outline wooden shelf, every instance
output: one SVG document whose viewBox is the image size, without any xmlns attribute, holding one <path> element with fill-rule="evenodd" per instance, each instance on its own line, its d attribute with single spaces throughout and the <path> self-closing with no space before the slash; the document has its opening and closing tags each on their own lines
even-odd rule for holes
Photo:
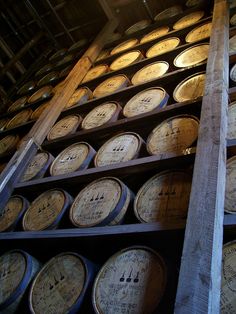
<svg viewBox="0 0 236 314">
<path fill-rule="evenodd" d="M 54 239 L 63 238 L 94 237 L 101 237 L 113 235 L 118 235 L 122 237 L 132 234 L 138 234 L 159 232 L 175 230 L 180 230 L 184 229 L 185 225 L 185 220 L 181 220 L 177 221 L 173 221 L 156 223 L 148 223 L 144 224 L 140 223 L 132 224 L 98 227 L 80 229 L 76 228 L 70 229 L 66 229 L 50 230 L 34 232 L 22 231 L 8 232 L 0 233 L 0 240 L 29 239 L 38 239 L 47 238 Z"/>
<path fill-rule="evenodd" d="M 156 125 L 160 122 L 169 117 L 174 115 L 185 114 L 193 114 L 199 117 L 201 108 L 201 98 L 198 99 L 181 103 L 170 104 L 163 108 L 159 109 L 143 114 L 130 118 L 125 118 L 123 117 L 115 122 L 109 123 L 96 128 L 91 129 L 87 130 L 79 130 L 73 134 L 60 138 L 50 141 L 45 141 L 42 146 L 43 150 L 47 150 L 60 149 L 73 143 L 77 141 L 93 141 L 99 142 L 99 139 L 104 139 L 107 135 L 111 137 L 111 134 L 124 131 L 134 131 L 139 133 L 139 130 L 144 129 L 142 128 L 150 129 L 154 124 Z"/>
<path fill-rule="evenodd" d="M 160 171 L 166 169 L 175 168 L 179 168 L 193 163 L 195 156 L 195 148 L 191 148 L 186 151 L 184 155 L 179 156 L 173 153 L 165 154 L 161 154 L 156 156 L 152 156 L 140 158 L 125 162 L 101 167 L 91 168 L 84 170 L 77 171 L 70 174 L 46 177 L 16 184 L 15 189 L 15 193 L 20 194 L 24 194 L 30 191 L 39 194 L 40 191 L 43 191 L 57 187 L 60 187 L 66 190 L 70 190 L 74 186 L 75 188 L 76 184 L 88 183 L 95 179 L 107 176 L 114 176 L 122 179 L 124 177 L 128 175 L 132 175 L 148 171 L 152 171 L 156 170 Z"/>
<path fill-rule="evenodd" d="M 176 70 L 171 72 L 168 72 L 164 75 L 156 79 L 142 84 L 136 85 L 132 85 L 126 88 L 111 94 L 109 94 L 99 98 L 94 98 L 85 103 L 81 105 L 76 105 L 65 110 L 61 114 L 60 118 L 69 114 L 82 113 L 88 112 L 94 108 L 98 105 L 108 101 L 126 102 L 136 94 L 139 92 L 151 87 L 163 87 L 170 96 L 170 102 L 174 102 L 172 95 L 174 89 L 182 80 L 191 75 L 200 72 L 204 72 L 206 68 L 206 61 L 197 65 L 183 69 Z M 127 75 L 124 68 L 123 73 Z"/>
<path fill-rule="evenodd" d="M 178 37 L 181 41 L 184 46 L 186 44 L 185 39 L 185 38 L 189 31 L 198 26 L 212 20 L 212 16 L 211 16 L 204 18 L 192 25 L 188 27 L 178 30 L 172 30 L 170 31 L 166 34 L 151 41 L 142 44 L 140 43 L 128 49 L 113 55 L 110 55 L 105 58 L 98 61 L 93 65 L 96 65 L 105 63 L 106 64 L 110 64 L 110 63 L 121 55 L 126 53 L 132 50 L 141 50 L 141 51 L 145 50 L 145 51 L 151 47 L 156 43 L 167 38 L 172 37 Z M 153 23 L 151 29 L 147 31 L 147 27 L 144 31 L 146 31 L 141 35 L 137 36 L 134 34 L 131 36 L 124 37 L 120 39 L 115 43 L 111 44 L 113 45 L 109 47 L 111 49 L 120 43 L 127 40 L 129 38 L 134 38 L 141 39 L 143 35 L 147 34 L 158 27 L 158 25 L 154 24 Z M 187 45 L 194 45 L 199 43 L 197 42 L 193 43 Z M 169 22 L 168 20 L 168 26 L 170 26 Z"/>
</svg>

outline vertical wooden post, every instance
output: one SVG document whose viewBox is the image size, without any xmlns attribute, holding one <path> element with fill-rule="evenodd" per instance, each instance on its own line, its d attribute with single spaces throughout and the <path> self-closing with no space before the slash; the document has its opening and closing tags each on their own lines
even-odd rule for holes
<svg viewBox="0 0 236 314">
<path fill-rule="evenodd" d="M 224 205 L 225 178 L 226 172 L 226 135 L 227 123 L 228 89 L 229 58 L 228 53 L 229 29 L 229 12 L 227 0 L 215 0 L 210 48 L 206 74 L 206 80 L 205 93 L 202 104 L 201 118 L 197 149 L 189 208 L 181 266 L 175 308 L 175 313 L 180 314 L 208 313 L 215 314 L 219 313 L 220 307 L 221 269 L 223 229 Z"/>
<path fill-rule="evenodd" d="M 65 80 L 63 88 L 56 93 L 50 102 L 51 105 L 47 108 L 36 122 L 30 131 L 24 139 L 18 151 L 14 155 L 0 176 L 0 208 L 4 208 L 6 203 L 13 191 L 15 185 L 20 178 L 29 162 L 36 152 L 38 147 L 42 144 L 52 126 L 58 118 L 61 112 L 78 86 L 101 51 L 103 47 L 107 37 L 109 37 L 116 27 L 118 22 L 115 20 L 110 20 L 99 34 L 95 40 L 82 57 L 74 67 Z"/>
</svg>

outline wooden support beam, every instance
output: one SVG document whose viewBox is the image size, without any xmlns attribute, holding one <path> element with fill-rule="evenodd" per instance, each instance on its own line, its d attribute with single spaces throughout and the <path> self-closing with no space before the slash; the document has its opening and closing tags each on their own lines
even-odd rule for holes
<svg viewBox="0 0 236 314">
<path fill-rule="evenodd" d="M 77 63 L 67 77 L 64 82 L 63 88 L 56 93 L 50 102 L 51 106 L 42 114 L 33 127 L 24 139 L 20 147 L 8 164 L 6 168 L 0 176 L 0 208 L 4 208 L 5 204 L 12 193 L 15 185 L 19 180 L 32 157 L 34 156 L 37 150 L 38 146 L 40 146 L 46 137 L 49 131 L 57 119 L 72 95 L 101 51 L 107 39 L 117 26 L 117 20 L 111 20 L 106 25 L 82 57 Z"/>
<path fill-rule="evenodd" d="M 228 52 L 229 30 L 229 12 L 227 0 L 215 0 L 210 48 L 208 60 L 205 90 L 205 94 L 203 98 L 199 134 L 190 201 L 179 280 L 175 308 L 175 314 L 208 314 L 206 313 L 216 314 L 220 312 L 221 265 L 222 251 L 224 204 L 225 178 L 226 172 L 226 136 L 227 122 L 229 57 Z"/>
</svg>

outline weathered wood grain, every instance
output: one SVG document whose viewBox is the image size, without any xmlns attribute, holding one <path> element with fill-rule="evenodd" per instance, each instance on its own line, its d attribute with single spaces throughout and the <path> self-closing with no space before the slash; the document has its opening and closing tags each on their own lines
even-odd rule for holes
<svg viewBox="0 0 236 314">
<path fill-rule="evenodd" d="M 210 313 L 214 314 L 219 313 L 220 295 L 221 267 L 224 208 L 225 174 L 226 162 L 226 139 L 228 95 L 228 44 L 229 32 L 228 28 L 229 18 L 227 0 L 215 0 L 212 31 L 210 43 L 210 49 L 207 70 L 205 93 L 203 98 L 201 119 L 195 165 L 185 237 L 177 294 L 175 309 L 175 314 L 204 313 Z"/>
</svg>

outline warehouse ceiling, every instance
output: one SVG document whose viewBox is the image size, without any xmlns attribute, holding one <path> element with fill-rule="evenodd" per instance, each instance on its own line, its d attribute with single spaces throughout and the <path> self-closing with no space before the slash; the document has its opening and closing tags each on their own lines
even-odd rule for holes
<svg viewBox="0 0 236 314">
<path fill-rule="evenodd" d="M 140 20 L 146 18 L 153 19 L 156 14 L 171 6 L 176 4 L 176 0 L 167 0 L 163 1 L 153 0 L 7 0 L 0 0 L 0 96 L 3 97 L 4 93 L 11 94 L 12 89 L 18 85 L 22 84 L 22 79 L 29 70 L 32 64 L 42 59 L 47 60 L 49 54 L 62 48 L 68 48 L 74 43 L 84 38 L 88 39 L 88 44 L 92 41 L 104 26 L 108 18 L 112 14 L 119 19 L 120 23 L 118 30 L 121 34 L 127 27 Z M 179 0 L 178 4 L 184 4 L 186 0 Z M 20 54 L 22 55 L 15 62 L 14 58 Z M 34 42 L 32 45 L 32 38 Z"/>
</svg>

